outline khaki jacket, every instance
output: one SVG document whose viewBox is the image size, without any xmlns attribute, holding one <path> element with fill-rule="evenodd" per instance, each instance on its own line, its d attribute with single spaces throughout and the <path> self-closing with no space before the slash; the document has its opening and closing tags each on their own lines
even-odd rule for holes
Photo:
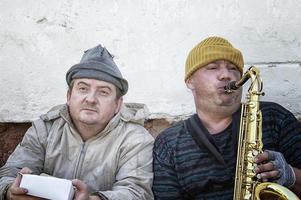
<svg viewBox="0 0 301 200">
<path fill-rule="evenodd" d="M 21 168 L 27 167 L 33 170 L 33 174 L 38 174 L 45 173 L 56 177 L 68 179 L 80 179 L 86 183 L 90 192 L 99 192 L 104 195 L 109 199 L 116 200 L 140 200 L 153 199 L 153 195 L 151 190 L 153 177 L 152 168 L 152 151 L 154 139 L 152 137 L 143 126 L 143 122 L 145 117 L 146 112 L 141 104 L 127 104 L 122 107 L 120 112 L 111 120 L 104 130 L 94 137 L 84 142 L 76 130 L 71 122 L 66 105 L 55 107 L 45 115 L 42 115 L 39 120 L 35 121 L 26 133 L 22 141 L 9 158 L 7 162 L 0 170 L 0 199 L 3 199 L 3 191 L 8 184 L 12 183 Z"/>
</svg>

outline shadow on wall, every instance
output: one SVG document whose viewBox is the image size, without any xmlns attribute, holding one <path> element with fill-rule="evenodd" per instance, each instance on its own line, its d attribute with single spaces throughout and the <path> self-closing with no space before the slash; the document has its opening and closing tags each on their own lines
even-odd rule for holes
<svg viewBox="0 0 301 200">
<path fill-rule="evenodd" d="M 31 125 L 31 123 L 0 123 L 0 167 L 4 165 L 9 156 L 14 150 L 17 145 L 22 139 L 24 135 L 27 130 Z M 167 128 L 171 125 L 167 120 L 163 119 L 152 119 L 146 121 L 144 126 L 150 133 L 154 138 L 162 131 Z"/>
</svg>

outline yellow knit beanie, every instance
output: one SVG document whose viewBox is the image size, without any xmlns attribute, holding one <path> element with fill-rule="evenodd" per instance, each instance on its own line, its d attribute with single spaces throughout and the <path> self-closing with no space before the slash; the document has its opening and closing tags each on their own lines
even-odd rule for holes
<svg viewBox="0 0 301 200">
<path fill-rule="evenodd" d="M 209 37 L 202 41 L 190 51 L 186 61 L 185 72 L 185 81 L 197 70 L 202 67 L 208 64 L 217 60 L 223 59 L 231 62 L 236 65 L 240 72 L 242 73 L 244 64 L 243 57 L 241 53 L 238 49 L 234 48 L 230 42 L 223 38 L 214 36 L 215 37 Z"/>
</svg>

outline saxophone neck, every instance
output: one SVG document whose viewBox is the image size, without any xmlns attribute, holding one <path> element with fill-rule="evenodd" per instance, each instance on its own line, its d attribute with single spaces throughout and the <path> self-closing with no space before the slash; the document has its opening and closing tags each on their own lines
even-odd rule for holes
<svg viewBox="0 0 301 200">
<path fill-rule="evenodd" d="M 249 89 L 249 94 L 250 92 L 253 94 L 255 93 L 260 95 L 264 95 L 264 93 L 262 93 L 263 84 L 261 79 L 260 76 L 260 72 L 258 68 L 254 66 L 251 66 L 243 75 L 240 80 L 236 81 L 232 81 L 227 84 L 224 88 L 226 93 L 230 93 L 234 91 L 232 90 L 236 90 L 238 89 L 242 86 L 250 79 L 251 79 L 251 85 Z"/>
</svg>

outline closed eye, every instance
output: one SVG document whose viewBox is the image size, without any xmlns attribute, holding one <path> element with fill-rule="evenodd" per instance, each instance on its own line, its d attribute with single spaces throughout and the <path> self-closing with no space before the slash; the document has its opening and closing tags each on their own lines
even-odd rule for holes
<svg viewBox="0 0 301 200">
<path fill-rule="evenodd" d="M 229 70 L 239 71 L 238 70 L 238 68 L 236 67 L 230 67 Z"/>
<path fill-rule="evenodd" d="M 218 68 L 219 67 L 215 64 L 210 64 L 205 68 L 208 70 L 214 70 Z"/>
<path fill-rule="evenodd" d="M 230 64 L 227 66 L 229 70 L 238 70 L 238 69 L 235 65 L 231 64 Z"/>
</svg>

